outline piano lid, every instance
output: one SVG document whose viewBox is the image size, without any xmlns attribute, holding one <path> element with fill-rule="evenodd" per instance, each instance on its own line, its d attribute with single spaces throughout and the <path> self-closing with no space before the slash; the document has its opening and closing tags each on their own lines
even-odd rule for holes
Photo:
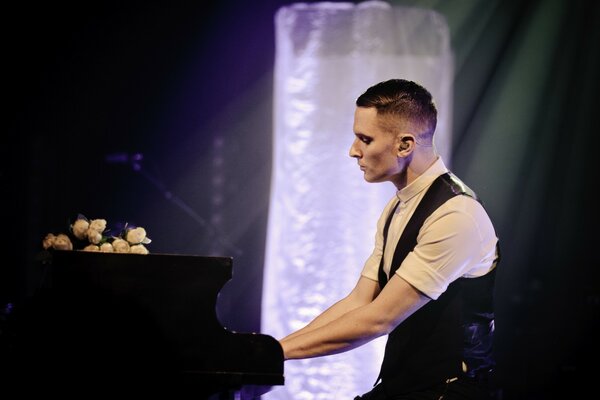
<svg viewBox="0 0 600 400">
<path fill-rule="evenodd" d="M 169 384 L 183 385 L 209 394 L 223 390 L 237 390 L 246 385 L 261 387 L 284 384 L 283 352 L 279 342 L 270 336 L 258 333 L 237 333 L 224 328 L 217 318 L 216 304 L 219 291 L 232 276 L 232 258 L 165 254 L 149 254 L 145 255 L 71 251 L 53 251 L 49 264 L 51 281 L 48 289 L 37 296 L 24 313 L 21 350 L 27 353 L 25 359 L 34 360 L 36 370 L 52 371 L 51 365 L 59 359 L 73 371 L 88 376 L 99 373 L 104 376 L 110 371 L 110 378 L 154 377 Z M 40 331 L 45 339 L 40 342 Z"/>
</svg>

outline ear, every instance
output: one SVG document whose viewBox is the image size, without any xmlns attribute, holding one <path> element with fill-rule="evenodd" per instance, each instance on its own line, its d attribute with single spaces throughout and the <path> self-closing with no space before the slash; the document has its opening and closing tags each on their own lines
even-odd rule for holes
<svg viewBox="0 0 600 400">
<path fill-rule="evenodd" d="M 405 134 L 403 135 L 399 135 L 397 139 L 397 150 L 399 156 L 405 156 L 411 153 L 414 148 L 415 143 L 415 139 L 413 135 L 409 134 Z"/>
</svg>

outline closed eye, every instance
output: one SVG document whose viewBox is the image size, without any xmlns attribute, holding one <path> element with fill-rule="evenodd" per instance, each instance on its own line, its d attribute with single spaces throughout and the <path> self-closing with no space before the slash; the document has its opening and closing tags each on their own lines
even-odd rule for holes
<svg viewBox="0 0 600 400">
<path fill-rule="evenodd" d="M 356 137 L 361 141 L 366 144 L 370 144 L 371 143 L 373 139 L 371 137 L 363 135 L 364 134 L 356 134 Z"/>
</svg>

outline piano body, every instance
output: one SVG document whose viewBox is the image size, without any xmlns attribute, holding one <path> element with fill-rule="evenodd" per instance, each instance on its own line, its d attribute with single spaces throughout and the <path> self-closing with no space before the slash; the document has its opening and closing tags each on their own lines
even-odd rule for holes
<svg viewBox="0 0 600 400">
<path fill-rule="evenodd" d="M 185 255 L 155 254 L 142 255 L 72 251 L 53 251 L 47 264 L 50 280 L 48 286 L 14 314 L 17 328 L 12 371 L 33 382 L 40 382 L 59 390 L 76 387 L 89 391 L 131 390 L 136 393 L 163 394 L 165 398 L 224 399 L 253 399 L 284 383 L 283 351 L 277 340 L 270 336 L 257 333 L 238 333 L 224 328 L 216 316 L 217 294 L 232 276 L 232 259 L 227 257 L 209 257 Z"/>
</svg>

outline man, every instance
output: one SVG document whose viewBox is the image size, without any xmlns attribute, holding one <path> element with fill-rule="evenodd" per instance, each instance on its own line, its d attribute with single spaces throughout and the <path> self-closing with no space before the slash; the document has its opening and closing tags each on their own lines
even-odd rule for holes
<svg viewBox="0 0 600 400">
<path fill-rule="evenodd" d="M 498 259 L 497 238 L 490 219 L 472 191 L 448 171 L 435 149 L 433 138 L 437 120 L 437 111 L 430 93 L 413 81 L 394 79 L 374 85 L 357 99 L 353 127 L 355 139 L 350 149 L 350 156 L 356 158 L 367 182 L 392 182 L 398 191 L 385 207 L 377 225 L 375 248 L 365 264 L 355 287 L 347 296 L 326 310 L 306 326 L 280 340 L 286 359 L 299 359 L 335 354 L 355 348 L 380 336 L 389 334 L 380 375 L 373 390 L 355 399 L 484 399 L 488 394 L 484 382 L 494 365 L 492 354 L 493 317 L 493 287 L 496 263 Z"/>
</svg>

